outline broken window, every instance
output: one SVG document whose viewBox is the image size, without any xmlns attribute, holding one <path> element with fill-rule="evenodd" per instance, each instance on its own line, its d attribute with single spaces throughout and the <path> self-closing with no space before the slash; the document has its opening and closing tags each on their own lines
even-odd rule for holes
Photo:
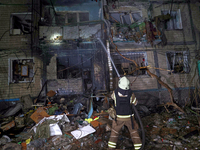
<svg viewBox="0 0 200 150">
<path fill-rule="evenodd" d="M 134 76 L 142 75 L 146 75 L 148 73 L 144 70 L 136 70 L 136 65 L 132 62 L 128 61 L 130 60 L 125 59 L 117 53 L 113 54 L 112 55 L 113 59 L 117 69 L 120 75 L 125 75 L 123 74 Z M 135 61 L 139 67 L 143 67 L 148 65 L 147 61 L 147 57 L 146 52 L 129 52 L 121 54 L 126 57 Z"/>
<path fill-rule="evenodd" d="M 15 13 L 11 14 L 10 25 L 10 35 L 14 35 L 29 34 L 31 33 L 31 12 L 27 12 L 25 13 Z"/>
<path fill-rule="evenodd" d="M 117 22 L 121 24 L 129 25 L 142 19 L 141 14 L 141 12 L 136 12 L 132 13 L 134 12 L 129 13 L 127 12 L 121 13 L 123 12 L 118 13 L 114 12 L 112 13 L 110 13 L 110 20 L 112 23 L 116 23 Z"/>
<path fill-rule="evenodd" d="M 9 83 L 18 83 L 29 82 L 33 82 L 34 74 L 34 60 L 32 59 L 10 59 L 9 62 L 9 76 L 8 74 L 9 79 Z"/>
<path fill-rule="evenodd" d="M 136 22 L 142 19 L 142 16 L 140 12 L 136 12 L 138 13 L 132 13 L 132 17 L 134 20 Z"/>
<path fill-rule="evenodd" d="M 68 13 L 67 15 L 68 23 L 76 23 L 77 21 L 77 13 Z"/>
<path fill-rule="evenodd" d="M 78 78 L 82 76 L 82 72 L 79 66 L 77 65 L 79 61 L 78 58 L 74 57 L 69 57 L 71 58 L 61 58 L 57 59 L 57 79 L 65 79 L 74 78 Z"/>
<path fill-rule="evenodd" d="M 189 73 L 190 71 L 189 60 L 188 56 L 189 58 L 189 56 L 188 52 L 184 51 L 185 52 L 167 52 L 166 54 L 167 58 L 167 62 L 168 68 L 170 71 L 169 73 L 171 74 L 172 73 Z"/>
<path fill-rule="evenodd" d="M 170 12 L 170 10 L 165 10 L 161 11 L 161 14 L 164 15 L 170 14 L 171 16 L 171 20 L 170 18 L 167 22 L 166 20 L 165 27 L 165 29 L 169 30 L 182 29 L 182 25 L 181 14 L 180 9 L 176 11 L 174 11 L 174 10 Z"/>
<path fill-rule="evenodd" d="M 89 12 L 68 12 L 66 16 L 66 23 L 75 23 L 80 22 L 89 21 Z"/>
</svg>

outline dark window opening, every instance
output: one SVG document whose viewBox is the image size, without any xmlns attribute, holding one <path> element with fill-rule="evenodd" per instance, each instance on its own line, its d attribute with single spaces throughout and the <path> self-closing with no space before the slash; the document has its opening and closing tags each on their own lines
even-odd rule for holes
<svg viewBox="0 0 200 150">
<path fill-rule="evenodd" d="M 81 68 L 77 67 L 79 66 L 74 66 L 74 64 L 72 64 L 72 60 L 69 59 L 68 58 L 66 62 L 65 59 L 60 59 L 62 60 L 57 59 L 57 79 L 65 79 L 74 78 L 78 78 L 82 76 L 82 73 Z"/>
<path fill-rule="evenodd" d="M 31 32 L 31 22 L 32 24 L 31 16 L 31 12 L 27 12 L 25 13 L 15 13 L 11 14 L 10 32 L 11 35 L 17 35 L 26 34 L 30 34 Z"/>
<path fill-rule="evenodd" d="M 77 21 L 77 13 L 68 13 L 67 15 L 68 23 L 76 23 Z"/>
<path fill-rule="evenodd" d="M 166 54 L 167 58 L 167 62 L 168 68 L 170 71 L 169 73 L 171 74 L 172 73 L 189 73 L 190 71 L 189 60 L 188 56 L 189 58 L 189 56 L 188 52 L 167 52 Z"/>
</svg>

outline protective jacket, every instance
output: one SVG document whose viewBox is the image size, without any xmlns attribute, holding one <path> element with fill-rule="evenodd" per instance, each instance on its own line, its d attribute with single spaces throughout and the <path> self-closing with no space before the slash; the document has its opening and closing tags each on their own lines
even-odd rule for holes
<svg viewBox="0 0 200 150">
<path fill-rule="evenodd" d="M 115 107 L 116 113 L 118 115 L 130 115 L 132 114 L 130 102 L 130 97 L 131 99 L 132 94 L 131 90 L 128 90 L 127 93 L 128 94 L 127 97 L 119 97 L 118 93 L 119 89 L 116 89 L 115 92 L 116 99 L 117 99 Z"/>
</svg>

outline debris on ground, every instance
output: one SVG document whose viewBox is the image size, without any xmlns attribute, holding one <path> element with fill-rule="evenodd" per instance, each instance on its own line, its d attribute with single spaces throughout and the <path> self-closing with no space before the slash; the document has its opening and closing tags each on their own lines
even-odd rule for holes
<svg viewBox="0 0 200 150">
<path fill-rule="evenodd" d="M 17 111 L 15 115 L 1 118 L 0 146 L 3 150 L 10 149 L 16 150 L 20 149 L 35 150 L 39 148 L 45 150 L 70 150 L 79 149 L 86 150 L 90 149 L 97 150 L 102 150 L 107 149 L 107 144 L 110 136 L 112 124 L 112 118 L 108 112 L 111 107 L 111 103 L 108 96 L 105 94 L 91 94 L 91 96 L 81 95 L 78 96 L 64 97 L 57 96 L 54 91 L 49 91 L 47 98 L 41 98 L 43 102 L 45 100 L 49 101 L 41 104 L 40 98 L 37 98 L 37 103 L 30 103 L 30 96 L 24 96 L 20 103 L 22 104 L 26 99 L 29 101 L 22 105 L 22 109 Z M 196 110 L 184 109 L 185 113 L 173 109 L 168 111 L 163 108 L 153 112 L 150 111 L 147 106 L 140 106 L 138 111 L 141 116 L 145 132 L 145 150 L 167 150 L 171 149 L 176 150 L 196 150 L 200 148 L 199 121 Z M 128 131 L 127 127 L 124 126 L 120 132 L 119 139 L 117 145 L 117 149 L 133 149 L 133 144 Z"/>
</svg>

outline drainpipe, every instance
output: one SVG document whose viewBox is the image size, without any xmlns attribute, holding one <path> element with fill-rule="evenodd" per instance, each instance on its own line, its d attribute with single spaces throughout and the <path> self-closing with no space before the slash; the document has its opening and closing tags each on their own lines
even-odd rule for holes
<svg viewBox="0 0 200 150">
<path fill-rule="evenodd" d="M 107 27 L 107 35 L 109 38 L 110 32 L 110 27 L 109 23 L 105 20 L 103 13 L 104 0 L 100 0 L 102 1 L 101 12 L 102 10 L 102 19 L 105 23 Z"/>
</svg>

